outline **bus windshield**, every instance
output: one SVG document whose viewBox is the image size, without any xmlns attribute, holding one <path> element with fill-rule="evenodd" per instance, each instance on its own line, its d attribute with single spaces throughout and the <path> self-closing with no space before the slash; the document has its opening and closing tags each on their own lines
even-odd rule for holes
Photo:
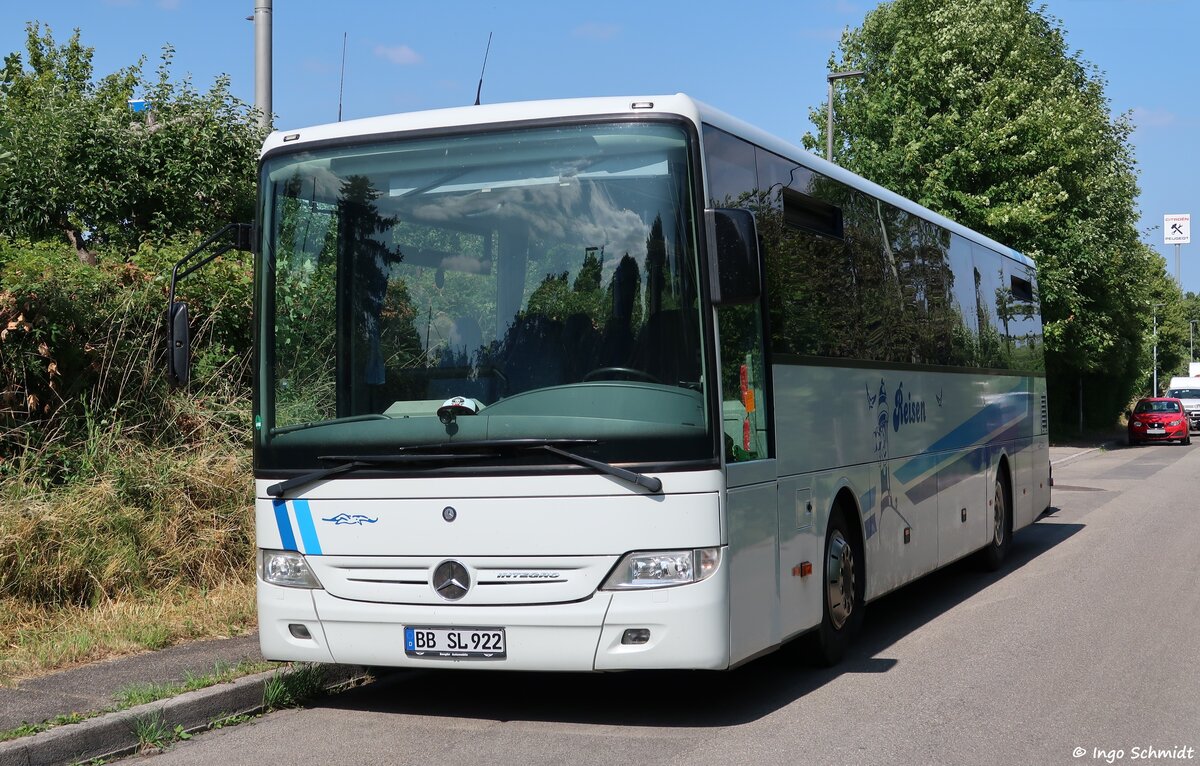
<svg viewBox="0 0 1200 766">
<path fill-rule="evenodd" d="M 603 461 L 661 463 L 715 459 L 716 445 L 705 386 L 706 353 L 700 310 L 693 171 L 685 130 L 673 124 L 640 122 L 573 125 L 328 146 L 270 156 L 263 162 L 258 302 L 259 388 L 256 398 L 256 464 L 263 469 L 310 469 L 326 455 L 384 455 L 412 447 L 484 440 L 585 439 L 575 451 Z M 546 451 L 529 451 L 521 463 L 556 461 Z"/>
</svg>

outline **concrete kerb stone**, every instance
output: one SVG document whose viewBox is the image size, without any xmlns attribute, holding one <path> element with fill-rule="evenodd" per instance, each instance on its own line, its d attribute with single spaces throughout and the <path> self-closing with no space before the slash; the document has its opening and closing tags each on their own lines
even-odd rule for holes
<svg viewBox="0 0 1200 766">
<path fill-rule="evenodd" d="M 43 732 L 0 744 L 0 766 L 56 766 L 125 756 L 134 753 L 140 745 L 136 732 L 137 722 L 159 717 L 167 730 L 173 732 L 177 729 L 190 733 L 206 730 L 219 719 L 263 713 L 263 692 L 267 681 L 279 671 L 271 670 L 123 710 L 98 716 L 79 723 L 58 726 Z M 325 669 L 324 690 L 334 692 L 359 682 L 366 677 L 365 669 L 357 666 L 327 665 Z"/>
<path fill-rule="evenodd" d="M 1056 467 L 1066 465 L 1098 452 L 1108 450 L 1118 446 L 1119 442 L 1111 441 L 1095 447 L 1087 448 L 1060 457 L 1051 461 L 1051 465 Z"/>
</svg>

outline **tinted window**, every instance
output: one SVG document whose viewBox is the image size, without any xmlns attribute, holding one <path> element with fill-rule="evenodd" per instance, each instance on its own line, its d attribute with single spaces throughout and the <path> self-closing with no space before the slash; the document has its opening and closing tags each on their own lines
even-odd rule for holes
<svg viewBox="0 0 1200 766">
<path fill-rule="evenodd" d="M 1012 369 L 1032 371 L 1044 370 L 1042 347 L 1042 330 L 1034 272 L 1029 266 L 1006 259 L 1006 270 L 1008 277 L 1007 290 L 997 294 L 997 312 L 1002 324 L 1005 343 L 1006 366 Z"/>
<path fill-rule="evenodd" d="M 763 248 L 772 351 L 779 353 L 907 364 L 1003 369 L 1042 370 L 1041 325 L 1033 270 L 919 217 L 718 130 L 705 129 L 709 155 L 711 204 L 745 206 L 755 213 Z M 753 151 L 755 173 L 749 173 L 746 156 Z"/>
</svg>

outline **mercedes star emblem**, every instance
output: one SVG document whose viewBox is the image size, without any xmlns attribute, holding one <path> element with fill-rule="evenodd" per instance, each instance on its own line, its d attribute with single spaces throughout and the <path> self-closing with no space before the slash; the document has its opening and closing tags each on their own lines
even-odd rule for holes
<svg viewBox="0 0 1200 766">
<path fill-rule="evenodd" d="M 465 566 L 456 560 L 448 560 L 438 564 L 433 573 L 433 586 L 436 592 L 443 598 L 450 601 L 457 601 L 465 596 L 471 584 L 470 576 Z"/>
</svg>

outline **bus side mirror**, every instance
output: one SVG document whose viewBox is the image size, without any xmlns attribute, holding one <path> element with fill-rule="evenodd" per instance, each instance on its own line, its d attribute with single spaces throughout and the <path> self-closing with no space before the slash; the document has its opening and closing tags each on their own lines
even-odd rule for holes
<svg viewBox="0 0 1200 766">
<path fill-rule="evenodd" d="M 176 263 L 172 270 L 168 291 L 167 334 L 167 361 L 169 382 L 173 386 L 186 385 L 190 377 L 190 342 L 187 305 L 175 299 L 178 283 L 190 274 L 231 250 L 252 251 L 254 228 L 249 224 L 228 224 L 216 233 L 210 236 Z"/>
<path fill-rule="evenodd" d="M 760 277 L 758 236 L 754 217 L 750 211 L 743 209 L 710 209 L 705 211 L 705 221 L 707 232 L 711 298 L 714 305 L 728 305 L 754 302 L 760 295 Z"/>
<path fill-rule="evenodd" d="M 186 385 L 190 376 L 190 336 L 187 305 L 182 302 L 175 302 L 170 306 L 168 321 L 168 376 L 172 386 L 179 386 Z"/>
</svg>

